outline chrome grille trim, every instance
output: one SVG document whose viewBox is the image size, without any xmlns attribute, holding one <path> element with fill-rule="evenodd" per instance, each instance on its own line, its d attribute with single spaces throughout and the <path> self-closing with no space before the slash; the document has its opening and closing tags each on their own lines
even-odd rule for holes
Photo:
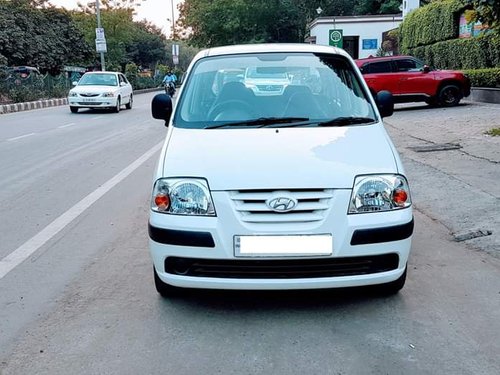
<svg viewBox="0 0 500 375">
<path fill-rule="evenodd" d="M 234 209 L 239 216 L 240 220 L 247 223 L 296 223 L 315 222 L 323 220 L 327 211 L 330 206 L 330 201 L 333 197 L 333 189 L 305 189 L 301 190 L 295 189 L 278 189 L 274 190 L 252 190 L 230 191 L 230 197 L 234 205 Z M 293 210 L 286 212 L 276 212 L 272 210 L 267 206 L 266 201 L 272 197 L 281 194 L 289 196 L 297 200 L 297 205 Z"/>
</svg>

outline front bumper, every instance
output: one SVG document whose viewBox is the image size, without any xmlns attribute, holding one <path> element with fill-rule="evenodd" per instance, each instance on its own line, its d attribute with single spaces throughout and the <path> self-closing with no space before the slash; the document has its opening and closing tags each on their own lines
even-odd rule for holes
<svg viewBox="0 0 500 375">
<path fill-rule="evenodd" d="M 84 108 L 102 108 L 115 107 L 117 103 L 117 97 L 95 97 L 91 98 L 73 97 L 68 97 L 68 102 L 69 106 L 73 107 Z"/>
<path fill-rule="evenodd" d="M 317 223 L 300 223 L 282 226 L 272 225 L 250 225 L 240 222 L 229 204 L 224 204 L 224 199 L 214 194 L 218 217 L 185 217 L 151 212 L 149 225 L 150 249 L 156 271 L 163 282 L 180 287 L 218 289 L 308 289 L 347 287 L 388 283 L 399 278 L 404 272 L 410 251 L 413 228 L 412 208 L 387 212 L 351 215 L 346 214 L 347 209 L 330 209 L 323 220 Z M 327 256 L 282 257 L 237 257 L 234 246 L 234 235 L 274 235 L 321 234 L 332 233 L 333 253 Z M 343 207 L 350 197 L 350 191 L 336 191 L 332 207 Z"/>
</svg>

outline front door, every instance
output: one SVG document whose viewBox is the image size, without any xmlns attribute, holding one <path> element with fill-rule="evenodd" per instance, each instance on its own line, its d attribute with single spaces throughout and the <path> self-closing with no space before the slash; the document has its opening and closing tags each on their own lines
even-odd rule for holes
<svg viewBox="0 0 500 375">
<path fill-rule="evenodd" d="M 343 49 L 350 54 L 350 56 L 354 59 L 358 59 L 359 57 L 359 36 L 344 36 L 343 39 Z"/>
</svg>

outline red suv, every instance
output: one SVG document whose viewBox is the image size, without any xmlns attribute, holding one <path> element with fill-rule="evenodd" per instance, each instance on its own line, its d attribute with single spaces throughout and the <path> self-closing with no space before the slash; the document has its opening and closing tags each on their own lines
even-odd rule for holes
<svg viewBox="0 0 500 375">
<path fill-rule="evenodd" d="M 462 73 L 458 71 L 433 70 L 416 58 L 409 56 L 388 56 L 386 57 L 372 57 L 355 60 L 360 69 L 373 95 L 382 90 L 390 91 L 394 97 L 394 101 L 400 103 L 407 102 L 424 101 L 430 105 L 456 106 L 462 98 L 470 95 L 470 80 Z"/>
</svg>

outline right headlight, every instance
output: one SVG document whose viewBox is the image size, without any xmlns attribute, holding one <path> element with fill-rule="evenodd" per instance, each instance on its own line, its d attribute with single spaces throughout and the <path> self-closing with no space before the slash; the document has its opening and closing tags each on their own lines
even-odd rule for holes
<svg viewBox="0 0 500 375">
<path fill-rule="evenodd" d="M 411 198 L 407 180 L 404 176 L 394 174 L 386 175 L 364 175 L 356 177 L 351 195 L 348 213 L 351 214 L 388 211 L 405 208 L 411 206 Z"/>
<path fill-rule="evenodd" d="M 206 180 L 194 178 L 161 178 L 156 181 L 153 190 L 151 204 L 151 209 L 156 212 L 171 214 L 197 216 L 216 216 L 213 203 Z"/>
</svg>

